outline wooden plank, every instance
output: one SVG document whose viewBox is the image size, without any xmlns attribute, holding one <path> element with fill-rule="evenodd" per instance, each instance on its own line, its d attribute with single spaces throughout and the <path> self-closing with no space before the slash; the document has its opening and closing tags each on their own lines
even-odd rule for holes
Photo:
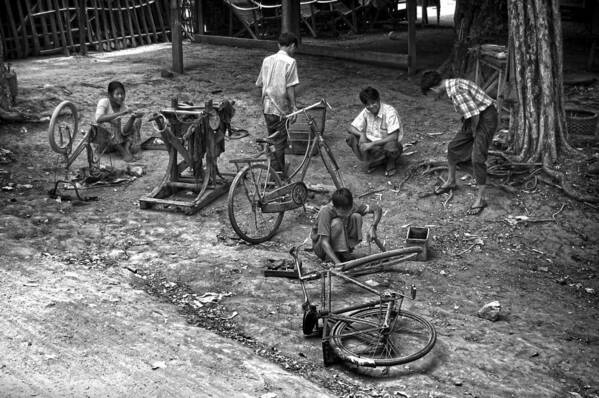
<svg viewBox="0 0 599 398">
<path fill-rule="evenodd" d="M 23 57 L 23 50 L 19 38 L 20 37 L 17 31 L 16 25 L 11 6 L 11 2 L 5 2 L 7 10 L 8 18 L 13 36 L 15 47 L 17 57 L 19 58 Z"/>
<path fill-rule="evenodd" d="M 29 0 L 25 0 L 25 5 L 27 12 L 27 18 L 29 21 L 33 38 L 33 54 L 35 55 L 39 55 L 40 53 L 40 44 L 35 26 L 34 20 L 33 19 L 31 1 Z"/>
<path fill-rule="evenodd" d="M 129 47 L 128 43 L 127 42 L 128 40 L 124 24 L 123 16 L 122 15 L 122 11 L 123 11 L 121 7 L 120 0 L 116 0 L 117 10 L 118 21 L 120 32 L 120 37 L 122 41 L 122 43 L 125 47 Z"/>
<path fill-rule="evenodd" d="M 145 35 L 147 44 L 151 44 L 152 43 L 151 39 L 149 35 L 149 31 L 145 13 L 144 10 L 145 6 L 143 2 L 144 1 L 140 1 L 140 4 L 137 11 L 143 28 L 143 32 Z"/>
<path fill-rule="evenodd" d="M 203 34 L 205 33 L 204 28 L 204 5 L 203 7 L 204 0 L 196 0 L 194 3 L 194 18 L 193 18 L 196 23 L 195 30 L 198 34 Z"/>
<path fill-rule="evenodd" d="M 96 37 L 98 44 L 96 47 L 96 51 L 104 52 L 104 44 L 102 31 L 98 6 L 97 0 L 92 0 L 92 5 L 94 9 L 94 13 Z"/>
<path fill-rule="evenodd" d="M 115 20 L 114 10 L 112 6 L 112 1 L 108 1 L 108 13 L 111 32 L 115 43 L 115 47 L 118 49 L 122 49 L 124 48 L 124 44 L 122 42 L 117 30 Z"/>
<path fill-rule="evenodd" d="M 406 69 L 408 68 L 408 55 L 404 54 L 396 54 L 367 51 L 362 51 L 358 52 L 354 50 L 318 45 L 303 44 L 295 51 L 299 54 L 328 57 L 387 67 Z M 277 47 L 277 42 L 272 40 L 258 40 L 223 36 L 203 35 L 194 35 L 194 41 L 208 44 L 232 46 L 246 48 L 258 48 L 275 51 Z"/>
<path fill-rule="evenodd" d="M 17 1 L 17 11 L 20 23 L 20 25 L 17 25 L 17 31 L 22 30 L 21 34 L 23 45 L 24 52 L 25 56 L 30 56 L 30 50 L 29 41 L 27 37 L 27 31 L 26 26 L 25 19 L 22 6 L 21 1 Z"/>
<path fill-rule="evenodd" d="M 56 22 L 60 36 L 61 42 L 60 46 L 62 47 L 64 51 L 63 51 L 66 56 L 69 56 L 70 54 L 66 38 L 64 27 L 64 25 L 60 16 L 60 7 L 58 1 L 59 0 L 54 0 L 53 3 L 54 3 L 55 17 Z"/>
<path fill-rule="evenodd" d="M 171 25 L 172 47 L 172 70 L 177 73 L 183 73 L 183 60 L 182 37 L 181 14 L 180 1 L 176 0 L 170 0 L 170 17 Z"/>
</svg>

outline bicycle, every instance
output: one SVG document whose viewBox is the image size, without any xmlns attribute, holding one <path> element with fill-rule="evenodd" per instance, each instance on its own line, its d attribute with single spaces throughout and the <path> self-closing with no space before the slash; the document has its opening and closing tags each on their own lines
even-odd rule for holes
<svg viewBox="0 0 599 398">
<path fill-rule="evenodd" d="M 49 142 L 52 149 L 56 152 L 64 156 L 66 167 L 67 170 L 84 150 L 86 151 L 88 165 L 90 169 L 98 163 L 98 159 L 95 155 L 91 143 L 94 139 L 97 133 L 97 129 L 92 126 L 83 136 L 80 142 L 75 146 L 73 145 L 78 132 L 79 122 L 79 114 L 76 106 L 72 102 L 64 100 L 55 109 L 52 114 L 48 129 Z"/>
<path fill-rule="evenodd" d="M 401 308 L 405 294 L 400 291 L 385 290 L 381 292 L 357 280 L 354 276 L 393 270 L 393 265 L 405 261 L 415 259 L 422 251 L 422 247 L 410 247 L 386 251 L 332 266 L 323 265 L 324 269 L 304 274 L 298 248 L 294 247 L 289 252 L 294 259 L 295 267 L 304 295 L 302 329 L 304 335 L 311 335 L 320 330 L 325 367 L 334 364 L 338 359 L 358 366 L 371 367 L 386 367 L 403 364 L 417 360 L 431 351 L 436 342 L 436 332 L 434 326 L 425 318 Z M 367 302 L 333 309 L 332 281 L 333 277 L 346 281 L 377 297 Z M 316 305 L 311 302 L 305 285 L 307 281 L 321 280 L 321 300 L 322 310 L 318 310 Z M 416 298 L 416 288 L 411 284 L 410 293 L 411 300 Z M 320 319 L 322 326 L 317 326 Z"/>
<path fill-rule="evenodd" d="M 302 161 L 283 183 L 279 175 L 271 166 L 273 138 L 278 132 L 271 136 L 264 139 L 256 139 L 257 143 L 263 145 L 262 151 L 252 158 L 233 159 L 230 162 L 236 165 L 237 173 L 230 187 L 228 197 L 228 213 L 231 224 L 236 233 L 247 242 L 255 244 L 267 241 L 275 234 L 282 221 L 285 212 L 301 207 L 305 204 L 308 196 L 308 188 L 303 182 L 313 155 L 317 149 L 337 190 L 344 186 L 338 164 L 323 137 L 325 115 L 327 107 L 332 109 L 325 99 L 290 114 L 286 115 L 286 124 L 298 115 L 304 115 L 310 130 L 309 140 Z M 319 130 L 313 116 L 307 111 L 311 110 L 322 112 L 322 121 Z M 297 181 L 291 181 L 298 175 Z"/>
</svg>

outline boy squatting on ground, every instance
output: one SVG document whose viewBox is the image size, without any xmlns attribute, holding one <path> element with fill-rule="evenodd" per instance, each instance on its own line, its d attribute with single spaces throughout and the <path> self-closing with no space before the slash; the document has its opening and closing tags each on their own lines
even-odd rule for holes
<svg viewBox="0 0 599 398">
<path fill-rule="evenodd" d="M 377 237 L 376 230 L 382 216 L 382 209 L 376 205 L 354 204 L 351 192 L 346 188 L 340 188 L 332 194 L 332 202 L 322 207 L 312 228 L 311 235 L 314 253 L 323 260 L 330 261 L 336 264 L 342 262 L 348 261 L 354 258 L 351 254 L 354 248 L 362 239 L 362 217 L 367 214 L 374 214 L 374 219 L 367 235 L 367 240 L 373 240 Z"/>
<path fill-rule="evenodd" d="M 117 150 L 125 161 L 129 162 L 136 159 L 131 154 L 141 151 L 141 125 L 143 114 L 142 112 L 134 112 L 125 105 L 125 89 L 122 83 L 118 81 L 111 81 L 108 86 L 108 97 L 100 99 L 97 105 L 95 120 L 98 125 L 98 136 L 95 140 L 97 147 L 96 152 L 101 153 Z M 120 119 L 127 114 L 132 114 L 123 127 Z"/>
<path fill-rule="evenodd" d="M 389 105 L 380 101 L 380 96 L 378 91 L 370 86 L 360 91 L 359 98 L 365 107 L 352 122 L 348 128 L 349 137 L 345 140 L 359 160 L 369 162 L 368 169 L 369 173 L 382 164 L 386 165 L 385 176 L 393 176 L 396 172 L 396 162 L 399 158 L 403 150 L 401 143 L 404 134 L 401 120 L 396 109 Z"/>
<path fill-rule="evenodd" d="M 487 175 L 486 162 L 490 145 L 497 126 L 497 112 L 492 100 L 477 84 L 465 79 L 442 79 L 438 71 L 428 71 L 423 73 L 421 81 L 421 90 L 424 95 L 430 90 L 440 97 L 445 91 L 452 101 L 457 112 L 462 115 L 462 126 L 460 130 L 448 145 L 447 157 L 448 161 L 448 178 L 446 182 L 435 189 L 435 194 L 442 194 L 456 187 L 456 164 L 471 160 L 475 179 L 478 186 L 478 191 L 474 202 L 467 211 L 467 215 L 478 215 L 487 205 L 484 195 Z"/>
<path fill-rule="evenodd" d="M 295 95 L 295 88 L 299 83 L 296 61 L 292 57 L 298 45 L 298 39 L 294 34 L 285 32 L 281 34 L 278 41 L 279 52 L 264 58 L 259 75 L 255 85 L 262 88 L 263 111 L 269 137 L 276 132 L 280 132 L 273 138 L 274 144 L 273 169 L 284 174 L 285 164 L 285 148 L 287 144 L 287 132 L 285 122 L 285 115 L 297 110 Z"/>
</svg>

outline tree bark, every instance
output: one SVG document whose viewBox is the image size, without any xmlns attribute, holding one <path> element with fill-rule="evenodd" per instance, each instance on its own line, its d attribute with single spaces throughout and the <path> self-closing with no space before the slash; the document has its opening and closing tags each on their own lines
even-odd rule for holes
<svg viewBox="0 0 599 398">
<path fill-rule="evenodd" d="M 552 163 L 557 162 L 559 151 L 574 152 L 566 140 L 563 83 L 561 21 L 559 10 L 559 0 L 533 0 L 525 2 L 518 0 L 508 0 L 510 37 L 510 51 L 513 57 L 514 65 L 515 92 L 517 99 L 512 115 L 512 135 L 515 139 L 512 148 L 517 161 L 536 162 L 542 161 Z"/>
<path fill-rule="evenodd" d="M 485 0 L 457 0 L 454 16 L 454 23 L 455 41 L 450 57 L 439 69 L 442 73 L 452 77 L 465 75 L 474 63 L 467 51 L 470 47 L 484 43 L 505 44 L 508 36 L 507 5 L 505 1 Z"/>
</svg>

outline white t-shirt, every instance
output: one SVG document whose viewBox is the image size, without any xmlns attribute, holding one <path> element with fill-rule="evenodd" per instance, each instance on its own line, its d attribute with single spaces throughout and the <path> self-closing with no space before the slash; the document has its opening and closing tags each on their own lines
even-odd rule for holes
<svg viewBox="0 0 599 398">
<path fill-rule="evenodd" d="M 263 110 L 265 114 L 273 114 L 283 116 L 291 111 L 291 107 L 287 95 L 287 88 L 299 84 L 296 61 L 284 51 L 280 50 L 277 53 L 267 57 L 263 61 L 261 69 L 255 85 L 262 88 Z"/>
<path fill-rule="evenodd" d="M 368 139 L 372 141 L 377 141 L 398 130 L 398 142 L 402 141 L 404 133 L 402 123 L 397 111 L 391 106 L 381 102 L 379 111 L 377 115 L 373 115 L 371 112 L 364 108 L 353 121 L 351 125 L 361 132 L 365 132 Z"/>
</svg>

